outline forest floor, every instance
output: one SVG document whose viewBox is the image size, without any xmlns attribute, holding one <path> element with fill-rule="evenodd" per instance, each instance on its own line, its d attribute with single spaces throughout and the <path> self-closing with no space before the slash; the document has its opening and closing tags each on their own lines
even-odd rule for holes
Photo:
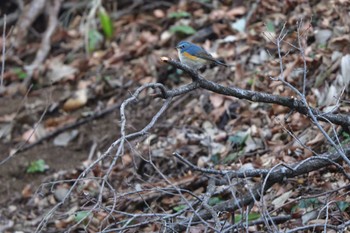
<svg viewBox="0 0 350 233">
<path fill-rule="evenodd" d="M 227 63 L 229 67 L 211 66 L 200 72 L 203 77 L 224 86 L 288 97 L 296 96 L 292 89 L 270 78 L 279 76 L 281 59 L 285 80 L 300 91 L 305 86 L 305 96 L 311 106 L 325 112 L 336 106 L 334 113 L 349 114 L 349 90 L 350 72 L 346 72 L 350 64 L 350 5 L 345 1 L 276 1 L 272 0 L 256 1 L 122 1 L 117 5 L 111 1 L 102 1 L 101 5 L 85 4 L 72 0 L 57 1 L 8 1 L 0 4 L 1 23 L 6 22 L 5 36 L 1 40 L 1 45 L 5 44 L 6 54 L 0 92 L 0 232 L 63 232 L 68 229 L 74 232 L 96 232 L 115 227 L 115 232 L 159 232 L 164 222 L 135 215 L 142 213 L 172 214 L 181 212 L 185 206 L 208 194 L 212 176 L 191 168 L 174 157 L 175 151 L 197 167 L 220 170 L 269 169 L 278 164 L 295 164 L 329 151 L 331 146 L 308 116 L 280 105 L 263 102 L 258 103 L 201 89 L 197 89 L 175 98 L 167 110 L 146 134 L 127 142 L 120 160 L 115 165 L 111 162 L 116 149 L 90 170 L 88 176 L 92 180 L 79 180 L 79 185 L 66 200 L 65 195 L 82 172 L 105 153 L 112 143 L 121 137 L 120 105 L 139 87 L 147 83 L 161 83 L 170 90 L 191 83 L 191 78 L 183 71 L 161 61 L 161 57 L 177 58 L 176 44 L 182 40 L 193 41 Z M 288 179 L 284 184 L 276 183 L 265 195 L 269 213 L 286 217 L 278 227 L 283 230 L 316 223 L 335 225 L 345 224 L 350 215 L 350 205 L 348 181 L 342 174 L 349 172 L 349 165 L 340 163 L 339 167 L 329 166 Z M 147 125 L 165 101 L 154 97 L 154 89 L 141 92 L 137 102 L 126 108 L 126 133 L 137 132 Z M 249 188 L 261 182 L 261 176 L 237 182 L 237 191 L 217 191 L 212 193 L 210 207 L 231 199 L 231 193 L 236 193 L 235 198 L 242 198 Z M 320 123 L 327 133 L 338 137 L 344 149 L 350 145 L 350 134 L 340 126 Z M 249 221 L 265 217 L 260 205 L 252 203 L 249 214 Z M 111 166 L 108 182 L 111 192 L 104 191 L 95 179 L 101 179 Z M 329 208 L 335 217 L 327 218 L 317 212 L 331 202 L 337 203 L 337 208 Z M 189 232 L 204 232 L 213 222 L 202 220 L 201 224 L 192 226 Z M 63 199 L 65 203 L 45 222 L 49 211 Z M 263 224 L 257 223 L 250 227 L 249 232 L 266 231 Z M 275 40 L 281 31 L 287 32 L 279 49 Z M 228 212 L 227 222 L 237 223 L 237 213 Z M 37 4 L 38 14 L 28 11 L 28 6 Z M 103 206 L 93 206 L 101 192 Z M 303 82 L 304 60 L 307 67 L 307 81 Z M 298 50 L 299 42 L 304 49 L 306 60 Z M 109 215 L 110 206 L 121 212 Z M 80 221 L 79 213 L 91 220 Z M 16 2 L 23 2 L 27 7 L 21 8 Z M 128 229 L 128 223 L 133 224 L 134 230 Z M 43 39 L 51 31 L 50 40 Z M 306 212 L 314 214 L 305 217 Z"/>
</svg>

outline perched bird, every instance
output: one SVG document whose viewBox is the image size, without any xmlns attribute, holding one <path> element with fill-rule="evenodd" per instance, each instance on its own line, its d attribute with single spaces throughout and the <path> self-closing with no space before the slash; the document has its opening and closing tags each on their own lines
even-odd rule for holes
<svg viewBox="0 0 350 233">
<path fill-rule="evenodd" d="M 208 64 L 213 63 L 227 67 L 227 65 L 219 61 L 214 58 L 207 52 L 201 47 L 192 43 L 186 41 L 182 41 L 177 44 L 176 48 L 178 52 L 179 60 L 180 58 L 181 63 L 193 69 L 197 70 L 201 68 L 205 65 Z"/>
</svg>

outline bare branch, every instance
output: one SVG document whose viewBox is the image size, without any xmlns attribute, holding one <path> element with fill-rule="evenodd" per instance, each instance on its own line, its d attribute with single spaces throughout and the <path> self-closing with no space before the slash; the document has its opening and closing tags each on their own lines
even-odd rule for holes
<svg viewBox="0 0 350 233">
<path fill-rule="evenodd" d="M 204 173 L 211 174 L 223 175 L 224 176 L 228 175 L 231 177 L 243 178 L 252 177 L 257 177 L 266 176 L 270 170 L 266 169 L 256 169 L 244 171 L 223 170 L 219 170 L 211 169 L 200 168 L 196 166 L 179 154 L 179 153 L 176 152 L 172 154 L 182 162 L 189 166 L 192 170 L 197 171 Z"/>
<path fill-rule="evenodd" d="M 212 91 L 216 93 L 248 100 L 255 102 L 259 102 L 266 103 L 276 104 L 287 107 L 306 116 L 310 114 L 309 109 L 315 117 L 315 119 L 322 121 L 328 120 L 328 121 L 346 128 L 350 128 L 350 115 L 340 114 L 324 113 L 318 110 L 305 105 L 303 101 L 292 98 L 265 93 L 241 89 L 234 87 L 226 87 L 221 85 L 205 79 L 200 74 L 189 68 L 177 61 L 172 59 L 163 59 L 163 61 L 172 65 L 184 71 L 189 74 L 192 79 L 196 84 L 192 84 L 197 87 L 197 85 L 202 88 Z M 167 95 L 171 96 L 176 95 L 171 92 L 167 92 Z"/>
<path fill-rule="evenodd" d="M 286 169 L 285 167 L 273 169 L 265 179 L 263 185 L 259 185 L 253 189 L 250 195 L 248 194 L 244 197 L 240 199 L 236 200 L 230 199 L 218 204 L 213 207 L 217 212 L 228 211 L 233 211 L 237 210 L 241 206 L 249 205 L 254 202 L 254 199 L 260 199 L 261 195 L 273 185 L 273 184 L 281 182 L 286 179 L 296 177 L 325 167 L 331 165 L 342 158 L 338 153 L 331 153 L 329 152 L 324 154 L 317 157 L 288 166 L 292 169 Z M 187 221 L 184 222 L 174 223 L 173 229 L 180 231 L 186 229 L 182 227 L 187 226 Z M 199 214 L 201 218 L 206 219 L 211 218 L 211 214 L 205 211 L 201 211 Z M 349 158 L 350 156 L 350 148 L 346 148 L 345 152 Z M 195 216 L 194 221 L 199 221 Z"/>
</svg>

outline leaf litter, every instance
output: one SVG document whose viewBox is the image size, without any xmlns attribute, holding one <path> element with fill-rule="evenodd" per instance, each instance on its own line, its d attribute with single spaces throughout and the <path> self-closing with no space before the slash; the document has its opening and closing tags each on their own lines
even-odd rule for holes
<svg viewBox="0 0 350 233">
<path fill-rule="evenodd" d="M 48 58 L 40 69 L 33 73 L 34 90 L 29 94 L 19 111 L 0 112 L 4 144 L 1 149 L 7 152 L 13 150 L 18 142 L 34 143 L 39 132 L 54 131 L 67 124 L 85 117 L 87 113 L 98 111 L 113 103 L 120 103 L 130 95 L 129 91 L 144 83 L 161 81 L 170 89 L 189 82 L 189 78 L 158 62 L 160 56 L 177 57 L 172 45 L 204 28 L 211 27 L 214 37 L 203 38 L 204 47 L 234 66 L 227 71 L 216 68 L 204 70 L 203 76 L 226 86 L 232 85 L 244 89 L 268 92 L 290 97 L 293 92 L 269 78 L 279 75 L 279 65 L 274 45 L 271 40 L 285 23 L 291 34 L 282 46 L 284 69 L 284 75 L 289 83 L 300 89 L 302 74 L 297 70 L 302 68 L 302 62 L 294 48 L 287 44 L 296 44 L 295 26 L 298 19 L 304 18 L 306 27 L 303 31 L 302 42 L 307 45 L 306 52 L 308 69 L 307 96 L 311 105 L 320 107 L 325 112 L 339 110 L 349 112 L 348 104 L 338 101 L 339 97 L 348 98 L 347 87 L 349 83 L 349 56 L 346 50 L 348 39 L 343 21 L 347 16 L 341 13 L 341 19 L 334 16 L 342 9 L 330 7 L 329 0 L 311 4 L 304 1 L 289 1 L 285 3 L 270 0 L 261 2 L 248 19 L 251 2 L 235 7 L 219 3 L 216 9 L 203 8 L 200 3 L 190 2 L 170 3 L 169 7 L 157 7 L 150 11 L 139 8 L 140 12 L 131 11 L 113 21 L 114 39 L 101 41 L 93 46 L 89 58 L 84 52 L 84 37 L 82 13 L 78 11 L 74 14 L 67 28 L 61 28 L 59 39 L 53 44 Z M 111 175 L 112 185 L 123 202 L 118 202 L 116 209 L 133 213 L 159 211 L 173 213 L 186 207 L 178 195 L 169 195 L 168 190 L 174 185 L 204 196 L 208 180 L 177 161 L 171 154 L 177 151 L 192 163 L 202 168 L 230 169 L 235 170 L 243 169 L 247 163 L 252 168 L 269 168 L 281 162 L 290 163 L 300 161 L 307 153 L 300 144 L 305 144 L 320 153 L 327 149 L 324 138 L 314 129 L 307 118 L 295 112 L 289 116 L 289 110 L 283 107 L 240 100 L 200 90 L 187 95 L 178 102 L 173 104 L 172 108 L 152 130 L 150 134 L 131 143 L 123 158 L 123 163 L 115 166 Z M 52 190 L 43 188 L 40 198 L 30 190 L 37 188 L 25 186 L 16 188 L 22 193 L 14 199 L 0 212 L 9 222 L 0 225 L 5 229 L 26 229 L 33 231 L 46 210 L 64 198 L 70 184 L 60 185 L 50 182 L 75 179 L 91 159 L 83 161 L 88 155 L 93 141 L 98 143 L 92 157 L 100 155 L 111 141 L 118 137 L 119 121 L 117 113 L 111 117 L 58 135 L 55 139 L 48 141 L 47 153 L 64 144 L 68 149 L 60 155 L 70 157 L 77 149 L 84 152 L 80 159 L 68 160 L 75 165 L 69 170 L 63 167 L 55 169 L 53 163 L 45 173 Z M 78 192 L 72 193 L 66 208 L 68 215 L 49 223 L 48 229 L 64 230 L 86 217 L 90 222 L 82 221 L 76 229 L 85 228 L 94 233 L 103 225 L 108 212 L 104 210 L 89 213 L 84 210 L 82 203 L 89 205 L 99 191 L 99 183 L 91 180 L 81 184 Z M 279 193 L 277 198 L 267 194 L 267 202 L 273 205 L 278 213 L 291 213 L 292 209 L 284 205 L 299 195 L 311 195 L 316 191 L 320 191 L 319 184 L 340 187 L 345 183 L 337 171 L 332 173 L 334 179 L 321 170 L 304 177 L 297 188 L 288 190 L 277 186 L 271 187 L 270 194 Z M 19 45 L 19 53 L 6 56 L 8 60 L 4 73 L 5 92 L 1 92 L 4 107 L 7 100 L 22 93 L 21 80 L 25 76 L 13 71 L 14 67 L 26 65 L 36 50 L 25 50 L 25 45 Z M 146 94 L 128 111 L 128 130 L 137 131 L 150 118 L 161 104 Z M 306 223 L 315 219 L 315 203 L 293 206 L 309 214 L 292 222 L 291 227 L 299 221 Z M 45 100 L 35 106 L 30 104 L 37 100 L 48 99 L 56 106 L 44 116 L 43 123 L 35 132 L 35 136 L 28 141 L 46 106 Z M 97 179 L 108 166 L 107 162 L 97 165 L 87 176 Z M 159 231 L 159 225 L 151 223 L 139 229 L 146 231 Z M 30 205 L 23 207 L 26 215 L 21 214 L 18 207 L 22 200 L 31 200 Z M 106 206 L 112 204 L 112 193 L 105 192 L 103 196 Z M 39 41 L 34 38 L 28 38 L 27 46 L 34 48 Z M 52 96 L 48 97 L 40 93 L 47 86 L 52 89 Z M 125 216 L 116 213 L 113 217 L 116 222 L 125 220 Z M 314 22 L 309 22 L 311 15 L 323 15 Z M 347 201 L 345 193 L 340 193 L 338 200 Z M 201 231 L 202 225 L 191 228 L 192 232 Z M 165 174 L 172 185 L 165 181 L 159 174 Z M 152 159 L 159 171 L 146 161 Z M 132 10 L 128 4 L 119 10 Z M 192 202 L 196 201 L 187 194 L 183 194 Z M 107 13 L 111 13 L 113 9 L 106 6 Z M 343 134 L 344 141 L 350 137 Z M 332 70 L 321 70 L 333 66 Z M 83 80 L 87 85 L 79 86 Z M 252 185 L 259 180 L 251 180 Z"/>
</svg>

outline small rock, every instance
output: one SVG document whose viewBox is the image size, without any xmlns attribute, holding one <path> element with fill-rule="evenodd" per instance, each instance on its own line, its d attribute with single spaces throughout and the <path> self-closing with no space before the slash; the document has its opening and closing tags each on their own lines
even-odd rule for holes
<svg viewBox="0 0 350 233">
<path fill-rule="evenodd" d="M 66 196 L 68 192 L 68 189 L 63 187 L 58 187 L 54 192 L 54 196 L 57 201 L 62 201 Z"/>
<path fill-rule="evenodd" d="M 320 30 L 316 31 L 315 36 L 315 37 L 317 44 L 325 45 L 328 40 L 332 35 L 333 34 L 331 30 L 330 30 L 324 29 L 326 30 Z"/>
</svg>

